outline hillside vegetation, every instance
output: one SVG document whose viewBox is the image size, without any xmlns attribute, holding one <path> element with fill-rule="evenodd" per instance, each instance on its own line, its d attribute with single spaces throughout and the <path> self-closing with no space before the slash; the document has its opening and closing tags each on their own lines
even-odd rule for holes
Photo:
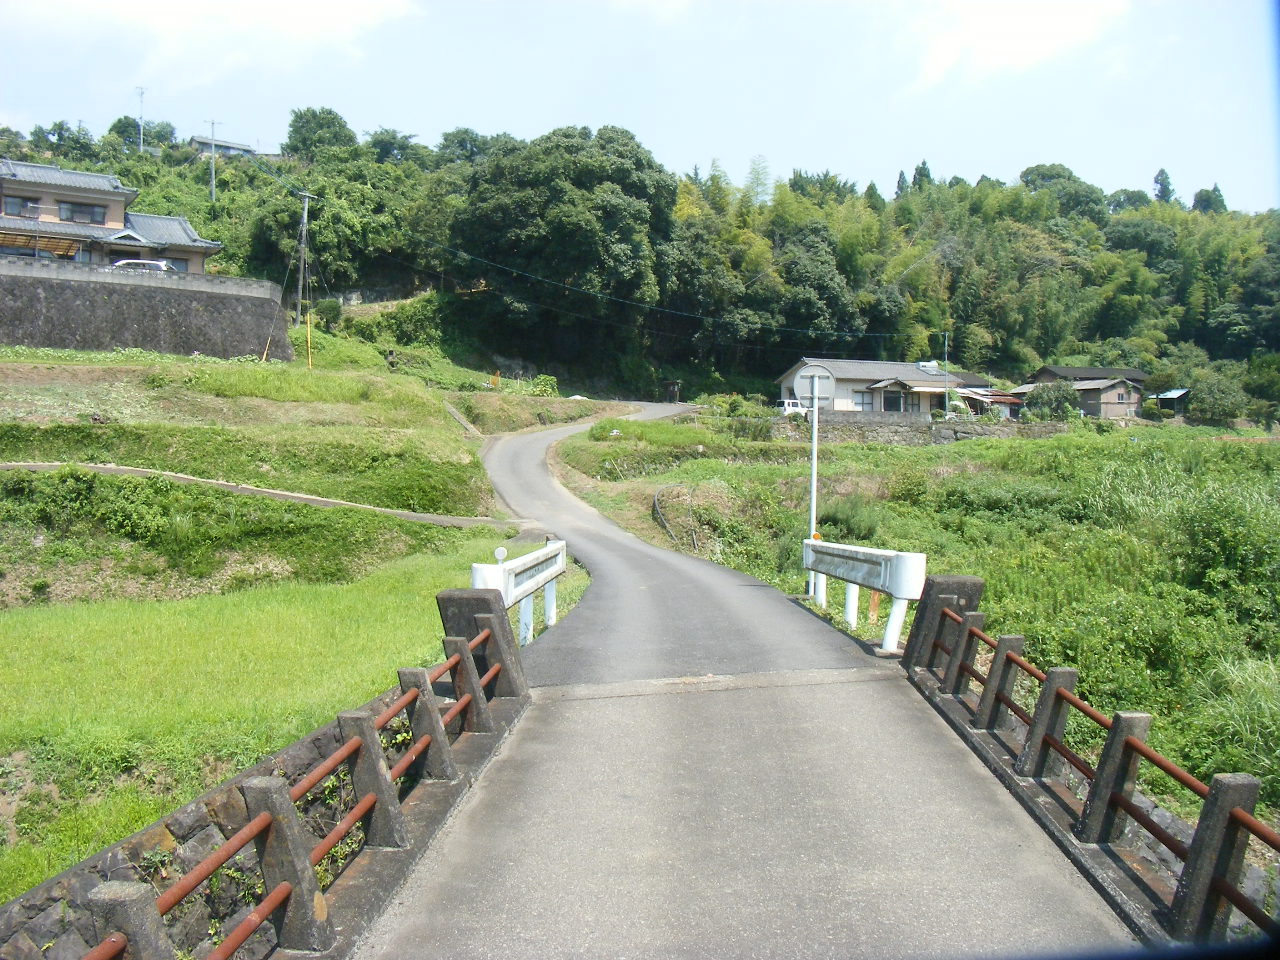
<svg viewBox="0 0 1280 960">
<path fill-rule="evenodd" d="M 1025 634 L 1029 656 L 1039 664 L 1078 666 L 1081 694 L 1103 711 L 1142 710 L 1156 714 L 1151 741 L 1198 776 L 1243 771 L 1262 777 L 1264 802 L 1280 807 L 1280 802 L 1280 550 L 1280 444 L 1219 437 L 1204 429 L 1153 427 L 1101 433 L 1087 426 L 1062 436 L 1032 440 L 972 440 L 945 446 L 826 445 L 821 449 L 820 530 L 827 540 L 926 553 L 930 572 L 983 576 L 988 632 Z M 587 435 L 563 442 L 561 460 L 584 475 L 578 482 L 601 508 L 659 543 L 701 553 L 796 593 L 804 591 L 799 555 L 807 521 L 808 465 L 805 445 L 740 439 L 702 427 L 603 421 Z M 1070 733 L 1085 750 L 1099 746 L 1096 728 L 1083 722 Z M 657 527 L 650 514 L 653 493 L 660 490 L 671 536 Z"/>
<path fill-rule="evenodd" d="M 501 523 L 456 530 L 353 508 L 321 508 L 153 477 L 110 476 L 69 465 L 49 472 L 0 470 L 0 663 L 5 705 L 0 717 L 0 901 L 6 900 L 155 819 L 236 771 L 395 684 L 395 668 L 439 661 L 441 629 L 433 598 L 439 590 L 467 585 L 472 562 L 487 562 L 512 531 Z M 144 467 L 401 509 L 474 517 L 492 510 L 492 492 L 477 455 L 480 443 L 447 413 L 441 394 L 417 373 L 393 372 L 370 345 L 316 333 L 312 346 L 316 366 L 160 356 L 136 350 L 105 354 L 0 347 L 0 462 L 69 462 Z M 561 589 L 562 606 L 571 605 L 586 581 L 575 571 Z M 436 359 L 438 370 L 458 380 L 483 376 Z M 590 401 L 573 401 L 565 417 L 598 412 Z"/>
<path fill-rule="evenodd" d="M 0 128 L 0 155 L 114 173 L 140 191 L 136 211 L 187 216 L 201 234 L 224 243 L 215 270 L 285 282 L 301 219 L 300 189 L 312 194 L 310 230 L 316 301 L 359 289 L 425 297 L 381 318 L 325 315 L 370 342 L 446 350 L 456 358 L 472 350 L 533 363 L 566 381 L 615 383 L 649 396 L 664 379 L 684 379 L 688 395 L 723 383 L 758 391 L 803 353 L 907 361 L 948 355 L 965 368 L 1018 380 L 1044 362 L 1144 368 L 1150 392 L 1195 385 L 1211 396 L 1216 420 L 1241 415 L 1252 401 L 1255 419 L 1280 399 L 1280 215 L 1234 213 L 1215 184 L 1172 184 L 1164 170 L 1151 170 L 1152 180 L 1107 193 L 1060 164 L 1030 158 L 1016 183 L 982 177 L 971 183 L 909 157 L 895 184 L 856 183 L 825 171 L 771 174 L 762 160 L 736 185 L 715 165 L 678 174 L 664 169 L 631 133 L 615 126 L 560 128 L 528 141 L 461 128 L 444 133 L 432 148 L 388 127 L 359 138 L 333 109 L 295 109 L 281 161 L 241 156 L 217 160 L 217 199 L 210 202 L 207 171 L 162 122 L 152 122 L 147 142 L 168 144 L 158 157 L 128 149 L 137 123 L 122 117 L 102 139 L 61 122 L 24 133 Z"/>
</svg>

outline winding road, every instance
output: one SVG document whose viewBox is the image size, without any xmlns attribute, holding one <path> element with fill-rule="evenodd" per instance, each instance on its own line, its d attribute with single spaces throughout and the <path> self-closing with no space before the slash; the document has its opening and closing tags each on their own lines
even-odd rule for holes
<svg viewBox="0 0 1280 960">
<path fill-rule="evenodd" d="M 1024 956 L 1132 950 L 1134 942 L 1120 922 L 1018 805 L 908 684 L 896 662 L 880 660 L 773 588 L 734 571 L 642 543 L 570 495 L 550 476 L 546 448 L 579 427 L 500 437 L 484 454 L 495 487 L 512 512 L 561 536 L 592 574 L 592 583 L 580 604 L 524 651 L 525 671 L 535 688 L 532 706 L 357 952 L 361 960 L 452 957 L 889 957 Z M 662 417 L 677 408 L 653 405 L 639 416 Z"/>
</svg>

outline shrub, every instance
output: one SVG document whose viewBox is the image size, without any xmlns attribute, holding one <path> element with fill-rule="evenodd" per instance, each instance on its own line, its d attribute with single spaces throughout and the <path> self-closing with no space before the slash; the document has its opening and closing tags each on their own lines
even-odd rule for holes
<svg viewBox="0 0 1280 960">
<path fill-rule="evenodd" d="M 1050 383 L 1040 384 L 1028 393 L 1025 400 L 1025 409 L 1041 419 L 1064 421 L 1078 414 L 1078 395 L 1073 385 L 1066 381 L 1055 381 Z"/>
<path fill-rule="evenodd" d="M 321 328 L 328 333 L 332 333 L 335 328 L 341 320 L 341 303 L 335 299 L 325 299 L 316 302 L 314 312 Z"/>
</svg>

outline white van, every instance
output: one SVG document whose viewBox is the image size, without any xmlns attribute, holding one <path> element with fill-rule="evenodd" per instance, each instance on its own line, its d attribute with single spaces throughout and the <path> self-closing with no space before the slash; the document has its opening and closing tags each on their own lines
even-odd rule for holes
<svg viewBox="0 0 1280 960">
<path fill-rule="evenodd" d="M 112 266 L 116 268 L 155 271 L 168 271 L 177 272 L 175 267 L 166 260 L 125 259 L 114 262 Z"/>
<path fill-rule="evenodd" d="M 779 416 L 787 416 L 793 414 L 799 414 L 803 416 L 807 419 L 807 409 L 800 401 L 793 399 L 786 399 L 777 401 L 776 409 Z"/>
</svg>

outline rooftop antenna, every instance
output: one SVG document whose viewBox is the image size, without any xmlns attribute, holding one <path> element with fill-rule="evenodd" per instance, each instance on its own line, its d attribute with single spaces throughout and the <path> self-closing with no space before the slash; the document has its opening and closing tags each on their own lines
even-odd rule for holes
<svg viewBox="0 0 1280 960">
<path fill-rule="evenodd" d="M 215 159 L 216 155 L 215 134 L 216 125 L 219 121 L 209 120 L 211 132 L 210 137 L 210 193 L 211 203 L 216 200 L 215 169 Z"/>
<path fill-rule="evenodd" d="M 143 106 L 145 88 L 141 86 L 137 86 L 137 91 L 139 98 L 138 133 L 138 152 L 141 153 L 144 147 Z"/>
</svg>

